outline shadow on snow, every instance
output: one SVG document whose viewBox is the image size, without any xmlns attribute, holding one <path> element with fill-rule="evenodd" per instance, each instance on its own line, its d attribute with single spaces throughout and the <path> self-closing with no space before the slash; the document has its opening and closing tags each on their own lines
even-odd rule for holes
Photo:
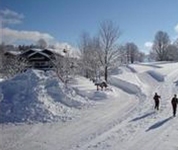
<svg viewBox="0 0 178 150">
<path fill-rule="evenodd" d="M 163 120 L 156 123 L 149 127 L 146 131 L 147 132 L 151 130 L 155 129 L 161 126 L 173 118 L 171 117 L 168 118 Z"/>
<path fill-rule="evenodd" d="M 153 114 L 155 114 L 155 112 L 152 112 L 148 113 L 139 117 L 137 117 L 131 120 L 130 122 L 137 121 L 141 119 L 143 119 Z"/>
</svg>

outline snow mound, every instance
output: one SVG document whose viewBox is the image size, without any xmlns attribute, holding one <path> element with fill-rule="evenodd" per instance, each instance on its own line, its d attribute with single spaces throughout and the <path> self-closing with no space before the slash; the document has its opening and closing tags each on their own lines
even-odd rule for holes
<svg viewBox="0 0 178 150">
<path fill-rule="evenodd" d="M 158 68 L 164 68 L 158 65 L 162 64 L 163 63 L 143 63 L 138 65 L 146 66 L 156 68 L 160 69 Z"/>
<path fill-rule="evenodd" d="M 128 65 L 126 66 L 129 70 L 130 69 L 131 72 L 133 73 L 137 73 L 137 71 L 132 67 Z"/>
<path fill-rule="evenodd" d="M 178 80 L 177 80 L 175 81 L 174 82 L 175 86 L 178 86 Z"/>
<path fill-rule="evenodd" d="M 73 108 L 77 109 L 82 108 L 88 102 L 83 98 L 77 95 L 73 89 L 67 88 L 61 83 L 58 80 L 52 73 L 46 73 L 42 71 L 32 70 L 28 70 L 27 72 L 19 74 L 12 79 L 6 80 L 0 83 L 0 123 L 19 122 L 34 122 L 36 121 L 45 122 L 57 120 L 62 120 L 71 119 L 73 112 Z"/>
<path fill-rule="evenodd" d="M 130 94 L 136 94 L 141 93 L 141 89 L 136 85 L 132 83 L 122 80 L 116 77 L 112 77 L 112 79 L 110 79 L 110 82 L 112 85 L 117 87 Z"/>
<path fill-rule="evenodd" d="M 165 78 L 164 75 L 161 74 L 155 71 L 151 70 L 150 70 L 146 72 L 156 80 L 159 82 L 164 82 Z"/>
<path fill-rule="evenodd" d="M 112 69 L 110 73 L 113 75 L 118 75 L 123 73 L 123 70 L 120 68 L 116 68 Z"/>
<path fill-rule="evenodd" d="M 108 99 L 112 96 L 115 95 L 115 90 L 111 88 L 108 84 L 108 87 L 103 89 L 102 91 L 100 87 L 98 91 L 97 92 L 97 88 L 95 84 L 95 83 L 88 79 L 84 77 L 79 76 L 75 78 L 76 79 L 72 81 L 71 85 L 75 91 L 76 94 L 84 98 L 84 99 L 88 99 L 88 101 L 91 105 L 95 105 L 96 103 L 94 102 L 99 101 L 100 101 Z"/>
<path fill-rule="evenodd" d="M 48 95 L 50 95 L 53 99 L 55 102 L 59 102 L 64 105 L 70 107 L 80 108 L 83 105 L 81 97 L 76 94 L 75 90 L 72 90 L 74 89 L 68 87 L 64 88 L 65 87 L 61 88 L 64 85 L 60 85 L 57 81 L 56 83 L 56 79 L 48 79 L 46 83 L 45 88 L 47 91 Z"/>
<path fill-rule="evenodd" d="M 91 104 L 93 101 L 105 100 L 113 95 L 115 92 L 111 87 L 108 87 L 102 90 L 98 90 L 97 92 L 96 88 L 96 86 L 94 89 L 90 90 L 82 90 L 78 88 L 74 88 L 75 92 L 82 97 L 84 97 L 86 99 L 90 100 Z"/>
</svg>

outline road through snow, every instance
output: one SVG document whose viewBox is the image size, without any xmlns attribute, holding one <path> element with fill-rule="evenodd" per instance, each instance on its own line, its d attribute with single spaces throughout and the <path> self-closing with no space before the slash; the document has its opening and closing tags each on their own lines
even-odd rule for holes
<svg viewBox="0 0 178 150">
<path fill-rule="evenodd" d="M 177 118 L 172 118 L 172 109 L 170 103 L 171 98 L 177 91 L 177 87 L 175 83 L 178 79 L 178 71 L 173 68 L 178 67 L 176 62 L 172 69 L 168 66 L 162 64 L 152 65 L 132 65 L 134 71 L 128 71 L 124 78 L 114 75 L 111 81 L 113 86 L 112 88 L 114 91 L 108 99 L 98 101 L 97 104 L 87 109 L 78 110 L 78 116 L 71 121 L 63 122 L 28 124 L 16 124 L 18 125 L 11 124 L 5 125 L 1 124 L 0 131 L 1 136 L 0 147 L 1 150 L 30 150 L 34 149 L 39 150 L 174 150 L 178 149 L 178 145 L 176 141 L 178 134 Z M 154 91 L 161 95 L 161 106 L 159 111 L 155 111 L 153 105 L 153 98 Z M 130 86 L 135 93 L 129 93 L 125 86 Z M 148 73 L 147 72 L 148 70 L 155 71 L 154 74 L 156 74 L 155 78 Z M 165 79 L 161 81 L 156 79 L 160 75 Z M 79 86 L 84 90 L 89 91 L 86 86 Z M 90 88 L 90 90 L 95 90 L 95 87 Z M 129 82 L 129 78 L 132 78 L 132 82 Z M 156 72 L 160 72 L 157 75 Z"/>
</svg>

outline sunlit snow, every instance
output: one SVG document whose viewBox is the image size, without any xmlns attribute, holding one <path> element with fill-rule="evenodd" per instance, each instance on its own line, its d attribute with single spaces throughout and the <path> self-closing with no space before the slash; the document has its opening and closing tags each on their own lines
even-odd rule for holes
<svg viewBox="0 0 178 150">
<path fill-rule="evenodd" d="M 93 82 L 83 77 L 77 76 L 66 86 L 62 84 L 53 72 L 44 72 L 36 70 L 28 70 L 27 72 L 17 75 L 12 79 L 0 81 L 0 150 L 89 150 L 174 150 L 178 149 L 177 137 L 178 135 L 178 119 L 172 115 L 171 99 L 174 94 L 178 94 L 178 63 L 160 62 L 162 63 L 155 62 L 153 63 L 145 63 L 119 67 L 118 70 L 114 70 L 109 78 L 109 88 L 97 91 Z M 160 111 L 154 110 L 154 105 L 153 96 L 156 91 L 161 97 Z"/>
</svg>

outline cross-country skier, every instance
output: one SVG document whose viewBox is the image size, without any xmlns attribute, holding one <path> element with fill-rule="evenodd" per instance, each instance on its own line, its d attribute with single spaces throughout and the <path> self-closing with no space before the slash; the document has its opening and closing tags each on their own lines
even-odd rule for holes
<svg viewBox="0 0 178 150">
<path fill-rule="evenodd" d="M 172 106 L 173 110 L 173 115 L 175 118 L 176 114 L 177 104 L 178 102 L 177 95 L 175 94 L 171 101 Z"/>
<path fill-rule="evenodd" d="M 155 109 L 159 110 L 159 99 L 162 97 L 160 96 L 156 93 L 155 94 L 153 98 L 155 102 Z"/>
</svg>

